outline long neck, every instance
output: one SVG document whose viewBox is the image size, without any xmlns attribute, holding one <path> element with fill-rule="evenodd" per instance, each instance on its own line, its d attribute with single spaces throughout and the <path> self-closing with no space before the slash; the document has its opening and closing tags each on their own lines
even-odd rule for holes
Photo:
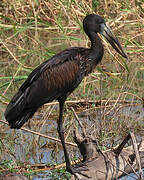
<svg viewBox="0 0 144 180">
<path fill-rule="evenodd" d="M 93 32 L 89 33 L 88 32 L 88 36 L 91 42 L 91 48 L 89 49 L 96 51 L 104 53 L 103 52 L 103 48 L 104 50 L 102 42 L 100 38 L 97 33 Z"/>
<path fill-rule="evenodd" d="M 92 59 L 93 60 L 94 60 L 97 65 L 101 60 L 103 56 L 104 52 L 104 50 L 102 42 L 99 36 L 94 32 L 89 32 L 91 33 L 87 33 L 88 36 L 91 42 L 90 53 L 91 51 L 90 56 Z"/>
</svg>

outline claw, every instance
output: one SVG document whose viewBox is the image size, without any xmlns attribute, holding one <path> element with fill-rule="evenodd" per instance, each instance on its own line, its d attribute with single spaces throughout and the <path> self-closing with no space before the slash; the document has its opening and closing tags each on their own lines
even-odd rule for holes
<svg viewBox="0 0 144 180">
<path fill-rule="evenodd" d="M 86 162 L 79 162 L 78 164 L 75 165 L 75 167 L 89 167 L 87 166 Z M 89 170 L 88 168 L 86 170 Z M 85 170 L 84 171 L 85 171 Z"/>
</svg>

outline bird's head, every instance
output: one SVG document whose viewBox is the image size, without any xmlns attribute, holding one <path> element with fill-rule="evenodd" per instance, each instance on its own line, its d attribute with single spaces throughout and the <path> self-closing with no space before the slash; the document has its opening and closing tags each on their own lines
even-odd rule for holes
<svg viewBox="0 0 144 180">
<path fill-rule="evenodd" d="M 118 40 L 113 34 L 110 28 L 105 22 L 105 21 L 101 16 L 94 14 L 90 14 L 86 16 L 83 21 L 83 26 L 86 33 L 88 35 L 94 32 L 97 33 L 99 33 L 105 37 L 106 39 L 111 45 L 119 54 L 125 58 L 127 58 L 127 56 L 120 44 Z"/>
</svg>

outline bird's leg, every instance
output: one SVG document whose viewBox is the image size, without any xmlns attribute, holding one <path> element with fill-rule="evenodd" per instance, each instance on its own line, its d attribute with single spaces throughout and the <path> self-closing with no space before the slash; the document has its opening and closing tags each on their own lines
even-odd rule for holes
<svg viewBox="0 0 144 180">
<path fill-rule="evenodd" d="M 78 179 L 79 179 L 75 173 L 78 173 L 88 178 L 90 178 L 85 174 L 84 174 L 79 171 L 85 171 L 89 169 L 83 168 L 76 168 L 72 167 L 70 161 L 69 156 L 67 151 L 65 142 L 64 137 L 63 122 L 63 112 L 65 100 L 61 100 L 60 102 L 59 100 L 59 106 L 60 108 L 59 113 L 58 126 L 57 130 L 58 129 L 59 136 L 63 147 L 64 153 L 66 164 L 66 170 L 72 174 Z"/>
<path fill-rule="evenodd" d="M 64 101 L 59 101 L 59 105 L 60 109 L 59 112 L 58 127 L 58 131 L 61 142 L 63 147 L 64 153 L 66 164 L 67 169 L 70 173 L 70 169 L 69 169 L 71 165 L 70 162 L 68 153 L 66 147 L 64 137 L 63 122 L 63 116 L 64 102 L 66 101 L 62 100 Z"/>
</svg>

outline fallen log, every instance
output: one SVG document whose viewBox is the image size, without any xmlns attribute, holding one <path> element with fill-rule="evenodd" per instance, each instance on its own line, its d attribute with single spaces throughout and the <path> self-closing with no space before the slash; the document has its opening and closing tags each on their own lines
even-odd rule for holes
<svg viewBox="0 0 144 180">
<path fill-rule="evenodd" d="M 108 152 L 101 152 L 94 137 L 91 135 L 80 135 L 77 131 L 74 136 L 74 139 L 83 157 L 82 165 L 77 164 L 77 166 L 85 167 L 89 170 L 85 171 L 82 171 L 82 173 L 90 177 L 88 178 L 79 174 L 77 174 L 79 180 L 88 180 L 86 179 L 95 180 L 105 180 L 103 179 L 110 180 L 115 180 L 123 176 L 127 175 L 131 176 L 129 174 L 138 170 L 137 163 L 137 158 L 133 146 L 130 146 L 126 148 L 121 148 L 121 150 L 119 151 L 111 150 Z M 141 144 L 139 151 L 138 150 L 142 169 L 144 166 L 144 141 L 142 141 Z M 134 179 L 139 179 L 139 174 L 135 174 L 138 176 Z M 74 180 L 75 178 L 76 177 L 72 176 L 71 180 Z M 127 140 L 131 139 L 130 138 L 129 136 Z"/>
<path fill-rule="evenodd" d="M 0 175 L 0 180 L 28 180 L 28 178 L 20 174 L 16 173 L 6 173 L 2 175 Z"/>
</svg>

